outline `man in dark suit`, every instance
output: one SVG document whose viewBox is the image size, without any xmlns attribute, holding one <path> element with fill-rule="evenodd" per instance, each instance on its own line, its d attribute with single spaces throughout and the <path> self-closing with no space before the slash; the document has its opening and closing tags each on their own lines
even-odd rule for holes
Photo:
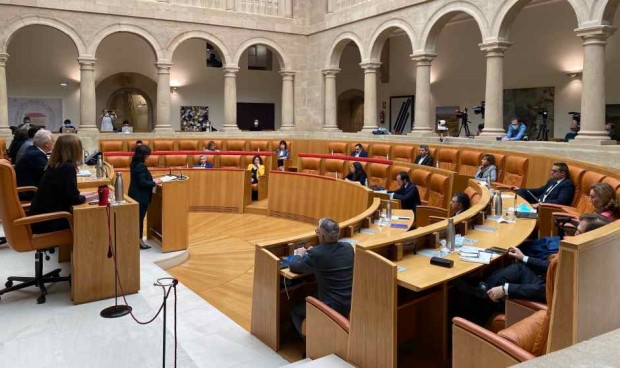
<svg viewBox="0 0 620 368">
<path fill-rule="evenodd" d="M 513 190 L 516 190 L 518 194 L 536 207 L 538 203 L 548 203 L 562 205 L 569 205 L 572 203 L 575 189 L 574 184 L 570 181 L 568 167 L 564 162 L 558 162 L 553 164 L 551 172 L 551 179 L 542 187 L 529 189 L 513 187 Z"/>
<path fill-rule="evenodd" d="M 400 200 L 403 209 L 409 209 L 415 212 L 417 205 L 420 205 L 421 203 L 419 192 L 415 184 L 411 183 L 409 177 L 407 173 L 403 171 L 399 173 L 396 177 L 397 182 L 400 187 L 398 190 L 389 193 L 393 193 L 393 199 L 397 199 Z"/>
<path fill-rule="evenodd" d="M 351 154 L 351 156 L 356 157 L 368 157 L 368 155 L 367 151 L 363 150 L 363 149 L 362 145 L 358 143 L 358 144 L 355 145 L 355 149 L 354 150 Z"/>
<path fill-rule="evenodd" d="M 339 224 L 333 220 L 328 218 L 322 218 L 316 231 L 320 245 L 310 248 L 306 252 L 305 248 L 299 248 L 294 260 L 290 263 L 289 267 L 292 272 L 303 274 L 314 274 L 317 282 L 318 299 L 342 315 L 348 318 L 350 312 L 353 274 L 354 254 L 353 248 L 350 244 L 338 241 L 339 237 Z M 306 316 L 306 304 L 304 300 L 291 308 L 291 315 L 294 326 L 302 337 L 301 325 Z"/>
<path fill-rule="evenodd" d="M 434 161 L 432 157 L 429 153 L 429 146 L 427 145 L 420 145 L 418 152 L 419 153 L 416 157 L 414 162 L 419 165 L 429 166 L 433 166 L 434 165 Z"/>
<path fill-rule="evenodd" d="M 24 154 L 15 166 L 16 179 L 18 187 L 29 186 L 38 187 L 48 162 L 47 154 L 53 149 L 53 137 L 49 130 L 42 129 L 37 131 L 33 137 L 33 145 L 27 148 Z M 21 192 L 19 195 L 20 200 L 31 200 L 34 196 L 35 192 Z"/>
<path fill-rule="evenodd" d="M 205 155 L 201 155 L 199 159 L 199 162 L 194 165 L 194 167 L 207 168 L 211 168 L 213 167 L 212 164 L 207 161 L 207 157 Z"/>
</svg>

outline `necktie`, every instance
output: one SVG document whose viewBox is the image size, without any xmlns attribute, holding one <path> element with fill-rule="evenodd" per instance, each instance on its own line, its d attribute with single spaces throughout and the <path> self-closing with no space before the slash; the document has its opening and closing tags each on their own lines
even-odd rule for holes
<svg viewBox="0 0 620 368">
<path fill-rule="evenodd" d="M 559 181 L 556 181 L 553 185 L 549 187 L 541 199 L 541 202 L 545 202 L 545 201 L 548 196 L 552 191 L 559 183 Z"/>
</svg>

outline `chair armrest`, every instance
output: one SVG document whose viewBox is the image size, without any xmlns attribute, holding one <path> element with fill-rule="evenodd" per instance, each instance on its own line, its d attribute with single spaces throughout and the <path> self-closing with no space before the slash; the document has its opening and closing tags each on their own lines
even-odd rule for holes
<svg viewBox="0 0 620 368">
<path fill-rule="evenodd" d="M 428 205 L 428 200 L 421 199 L 422 206 L 423 205 Z"/>
<path fill-rule="evenodd" d="M 547 304 L 530 300 L 522 299 L 510 299 L 511 302 L 531 309 L 535 311 L 543 310 L 547 310 Z"/>
<path fill-rule="evenodd" d="M 39 189 L 38 188 L 34 186 L 23 186 L 21 187 L 17 187 L 17 191 L 18 193 L 25 192 L 31 192 L 29 191 L 35 192 Z"/>
<path fill-rule="evenodd" d="M 15 220 L 13 224 L 17 226 L 26 225 L 30 225 L 34 223 L 38 223 L 51 220 L 64 218 L 68 220 L 70 225 L 72 225 L 72 214 L 68 212 L 64 212 L 58 211 L 60 212 L 54 212 L 36 215 L 29 216 Z"/>
<path fill-rule="evenodd" d="M 535 358 L 535 356 L 525 350 L 505 339 L 469 321 L 459 317 L 455 317 L 453 320 L 453 328 L 459 328 L 468 334 L 478 338 L 489 344 L 493 347 L 499 350 L 520 362 L 526 361 Z M 453 345 L 453 349 L 457 347 Z"/>
<path fill-rule="evenodd" d="M 315 307 L 327 316 L 332 320 L 346 332 L 349 333 L 350 324 L 349 320 L 316 298 L 311 296 L 306 297 L 306 303 L 310 304 Z"/>
<path fill-rule="evenodd" d="M 350 325 L 348 320 L 328 306 L 317 299 L 313 297 L 306 297 L 306 319 L 301 327 L 306 337 L 306 348 L 307 356 L 312 359 L 317 359 L 324 356 L 335 354 L 347 361 L 348 354 L 349 329 Z"/>
<path fill-rule="evenodd" d="M 419 227 L 426 226 L 430 224 L 430 219 L 432 216 L 436 217 L 440 217 L 447 218 L 449 214 L 447 209 L 431 206 L 422 205 L 416 207 L 416 214 L 415 218 L 416 222 L 416 226 Z"/>
<path fill-rule="evenodd" d="M 515 186 L 512 185 L 509 185 L 499 182 L 493 182 L 492 185 L 493 186 L 498 189 L 504 189 L 513 190 L 511 189 Z"/>
<path fill-rule="evenodd" d="M 505 308 L 505 329 L 528 317 L 540 310 L 547 310 L 547 305 L 543 303 L 522 299 L 506 299 Z"/>
<path fill-rule="evenodd" d="M 557 233 L 553 218 L 553 213 L 559 213 L 563 212 L 567 213 L 576 213 L 576 211 L 573 207 L 546 203 L 540 203 L 537 208 L 538 214 L 538 219 L 537 223 L 539 228 L 539 238 L 552 236 L 556 236 Z"/>
</svg>

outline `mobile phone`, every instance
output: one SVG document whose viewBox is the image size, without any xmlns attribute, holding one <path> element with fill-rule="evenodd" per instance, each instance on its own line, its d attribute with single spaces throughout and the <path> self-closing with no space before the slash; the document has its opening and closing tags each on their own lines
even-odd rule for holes
<svg viewBox="0 0 620 368">
<path fill-rule="evenodd" d="M 486 251 L 501 255 L 502 255 L 508 252 L 506 249 L 495 246 L 490 248 L 489 248 L 484 251 Z"/>
</svg>

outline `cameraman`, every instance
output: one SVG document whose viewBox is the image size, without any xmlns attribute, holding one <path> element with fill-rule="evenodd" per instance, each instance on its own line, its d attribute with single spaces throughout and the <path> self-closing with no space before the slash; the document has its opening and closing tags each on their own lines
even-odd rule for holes
<svg viewBox="0 0 620 368">
<path fill-rule="evenodd" d="M 570 132 L 565 135 L 564 142 L 568 142 L 569 140 L 573 140 L 577 136 L 580 129 L 580 124 L 577 118 L 575 117 L 574 116 L 570 126 Z"/>
<path fill-rule="evenodd" d="M 506 135 L 502 139 L 502 141 L 519 141 L 523 140 L 524 136 L 525 136 L 527 127 L 524 122 L 516 118 L 511 121 L 511 123 L 508 128 Z"/>
</svg>

